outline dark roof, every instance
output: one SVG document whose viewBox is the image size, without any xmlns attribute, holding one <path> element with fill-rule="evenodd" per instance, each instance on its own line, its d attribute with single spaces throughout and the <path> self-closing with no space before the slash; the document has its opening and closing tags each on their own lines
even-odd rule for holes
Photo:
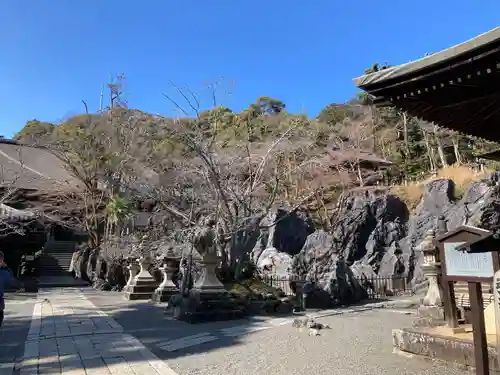
<svg viewBox="0 0 500 375">
<path fill-rule="evenodd" d="M 66 169 L 63 162 L 48 149 L 4 142 L 0 142 L 0 186 L 10 186 L 23 189 L 34 190 L 43 190 L 48 191 L 52 190 L 73 188 L 77 187 L 78 182 Z"/>
<path fill-rule="evenodd" d="M 461 245 L 456 248 L 457 251 L 464 251 L 471 254 L 491 252 L 496 252 L 500 251 L 500 240 L 497 235 L 491 232 L 490 233 L 471 242 Z"/>
<path fill-rule="evenodd" d="M 500 132 L 497 127 L 500 120 L 500 55 L 500 26 L 461 44 L 412 62 L 372 73 L 355 79 L 356 85 L 374 97 L 376 104 L 396 106 L 413 116 L 462 133 L 494 141 L 500 141 Z"/>
<path fill-rule="evenodd" d="M 488 153 L 482 154 L 477 156 L 478 158 L 483 159 L 495 161 L 500 161 L 500 149 Z"/>
</svg>

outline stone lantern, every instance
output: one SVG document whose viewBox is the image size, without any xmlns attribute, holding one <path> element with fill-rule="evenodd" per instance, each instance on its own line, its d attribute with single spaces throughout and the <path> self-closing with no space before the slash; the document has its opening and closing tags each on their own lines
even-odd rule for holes
<svg viewBox="0 0 500 375">
<path fill-rule="evenodd" d="M 179 309 L 178 313 L 174 313 L 177 318 L 192 323 L 206 321 L 210 321 L 236 319 L 240 319 L 245 315 L 246 311 L 227 291 L 219 279 L 216 273 L 216 267 L 220 264 L 222 257 L 217 253 L 216 242 L 217 234 L 214 228 L 216 222 L 209 217 L 206 218 L 202 228 L 197 232 L 193 239 L 193 244 L 196 250 L 201 256 L 201 260 L 198 262 L 201 270 L 201 274 L 198 278 L 186 297 Z"/>
<path fill-rule="evenodd" d="M 415 325 L 423 325 L 428 326 L 444 324 L 443 293 L 439 281 L 439 277 L 441 273 L 441 266 L 438 260 L 438 250 L 434 242 L 435 236 L 435 231 L 431 229 L 427 231 L 425 238 L 417 248 L 423 255 L 423 263 L 422 268 L 424 276 L 429 282 L 427 292 L 418 310 L 419 320 L 413 323 Z"/>
<path fill-rule="evenodd" d="M 129 276 L 125 289 L 131 285 L 132 285 L 133 281 L 139 272 L 140 268 L 135 258 L 129 258 L 127 259 L 129 264 L 127 268 L 129 271 Z"/>
<path fill-rule="evenodd" d="M 438 278 L 441 273 L 441 264 L 437 260 L 437 253 L 438 249 L 434 243 L 435 233 L 431 228 L 427 233 L 424 239 L 420 245 L 420 249 L 424 256 L 424 263 L 422 266 L 422 270 L 429 283 L 429 287 L 422 303 L 425 306 L 441 306 L 443 303 L 443 294 Z"/>
<path fill-rule="evenodd" d="M 419 248 L 423 254 L 424 260 L 422 267 L 423 273 L 429 282 L 427 293 L 423 300 L 423 306 L 442 306 L 442 291 L 438 279 L 441 272 L 441 266 L 437 259 L 437 252 L 438 250 L 434 243 L 435 234 L 435 230 L 429 230 L 426 234 L 426 236 L 419 246 Z"/>
<path fill-rule="evenodd" d="M 218 278 L 216 272 L 216 268 L 219 264 L 222 258 L 215 253 L 204 253 L 201 260 L 199 262 L 201 270 L 201 274 L 197 280 L 194 284 L 191 292 L 194 294 L 199 294 L 203 295 L 206 294 L 210 295 L 217 294 L 223 294 L 227 293 L 227 292 L 224 286 Z"/>
<path fill-rule="evenodd" d="M 132 279 L 130 284 L 125 290 L 125 298 L 131 300 L 148 300 L 152 298 L 154 292 L 158 285 L 155 280 L 149 272 L 149 268 L 151 264 L 151 259 L 147 256 L 142 256 L 137 260 L 140 267 L 139 273 Z"/>
<path fill-rule="evenodd" d="M 163 278 L 162 282 L 155 291 L 153 295 L 153 301 L 158 302 L 165 302 L 169 300 L 171 296 L 180 293 L 180 291 L 173 281 L 173 277 L 175 273 L 179 268 L 181 257 L 176 255 L 175 254 L 172 249 L 169 249 L 163 258 L 163 265 L 160 269 L 162 273 Z"/>
</svg>

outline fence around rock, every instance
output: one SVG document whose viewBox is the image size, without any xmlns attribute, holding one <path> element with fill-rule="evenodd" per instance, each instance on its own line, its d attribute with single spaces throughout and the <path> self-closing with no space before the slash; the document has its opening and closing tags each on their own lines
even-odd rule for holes
<svg viewBox="0 0 500 375">
<path fill-rule="evenodd" d="M 378 277 L 366 278 L 355 278 L 358 284 L 366 290 L 370 299 L 380 299 L 388 297 L 397 296 L 411 295 L 412 291 L 411 287 L 407 281 L 406 277 L 397 276 L 391 277 Z M 288 276 L 272 275 L 262 275 L 262 281 L 269 286 L 282 290 L 287 296 L 292 296 L 295 294 L 291 285 L 293 281 L 301 281 L 301 279 L 293 276 Z"/>
</svg>

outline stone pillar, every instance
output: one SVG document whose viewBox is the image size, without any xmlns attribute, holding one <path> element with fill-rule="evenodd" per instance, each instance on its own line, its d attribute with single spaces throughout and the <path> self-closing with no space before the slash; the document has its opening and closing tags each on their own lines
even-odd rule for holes
<svg viewBox="0 0 500 375">
<path fill-rule="evenodd" d="M 149 266 L 151 265 L 151 261 L 149 257 L 142 256 L 138 260 L 140 267 L 140 271 L 131 281 L 130 285 L 127 285 L 124 291 L 125 293 L 125 298 L 129 300 L 147 300 L 152 299 L 153 294 L 158 285 L 155 280 L 149 272 Z"/>
<path fill-rule="evenodd" d="M 443 292 L 439 281 L 439 277 L 441 273 L 441 267 L 440 262 L 437 261 L 437 254 L 438 250 L 434 243 L 435 235 L 436 234 L 434 230 L 429 230 L 421 244 L 417 248 L 422 252 L 424 257 L 424 262 L 422 266 L 424 276 L 429 282 L 427 292 L 423 300 L 421 305 L 418 309 L 418 313 L 419 319 L 413 323 L 416 326 L 431 326 L 444 325 Z"/>
<path fill-rule="evenodd" d="M 180 257 L 175 256 L 172 252 L 167 254 L 164 258 L 164 264 L 162 268 L 160 268 L 163 276 L 163 281 L 155 291 L 153 297 L 153 301 L 158 302 L 165 302 L 169 300 L 171 296 L 180 293 L 179 288 L 174 284 L 173 279 L 174 274 L 178 270 L 180 262 Z"/>
<path fill-rule="evenodd" d="M 306 280 L 297 280 L 296 283 L 296 291 L 295 295 L 296 301 L 296 305 L 294 309 L 295 312 L 305 311 L 306 307 L 304 299 L 303 289 L 306 282 Z"/>
<path fill-rule="evenodd" d="M 424 256 L 424 262 L 422 266 L 423 273 L 429 282 L 427 293 L 423 300 L 422 305 L 427 306 L 442 306 L 443 304 L 442 299 L 443 293 L 440 285 L 438 281 L 438 278 L 441 273 L 441 267 L 440 263 L 436 261 L 437 249 L 433 241 L 435 237 L 435 233 L 434 230 L 429 230 L 426 235 L 423 241 L 420 245 L 420 249 Z"/>
<path fill-rule="evenodd" d="M 221 260 L 221 257 L 212 253 L 203 255 L 202 261 L 199 262 L 202 269 L 202 272 L 200 276 L 193 286 L 190 294 L 199 295 L 227 294 L 227 292 L 223 284 L 221 283 L 216 274 L 216 268 Z"/>
<path fill-rule="evenodd" d="M 140 267 L 140 271 L 135 278 L 136 281 L 142 280 L 143 281 L 149 281 L 154 280 L 153 276 L 151 275 L 149 271 L 149 267 L 151 266 L 151 259 L 147 256 L 141 256 L 138 260 Z"/>
<path fill-rule="evenodd" d="M 129 277 L 126 285 L 125 288 L 129 287 L 133 282 L 138 273 L 140 268 L 135 259 L 131 260 L 130 259 L 130 263 L 127 267 L 127 268 L 129 271 Z"/>
</svg>

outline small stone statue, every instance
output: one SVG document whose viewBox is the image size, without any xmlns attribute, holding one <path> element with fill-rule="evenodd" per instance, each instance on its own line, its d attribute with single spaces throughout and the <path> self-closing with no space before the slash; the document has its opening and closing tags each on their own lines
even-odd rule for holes
<svg viewBox="0 0 500 375">
<path fill-rule="evenodd" d="M 195 248 L 201 256 L 210 255 L 217 255 L 216 240 L 217 234 L 214 228 L 216 223 L 214 219 L 207 217 L 204 222 L 204 225 L 202 229 L 198 231 L 194 237 L 194 246 Z"/>
</svg>

